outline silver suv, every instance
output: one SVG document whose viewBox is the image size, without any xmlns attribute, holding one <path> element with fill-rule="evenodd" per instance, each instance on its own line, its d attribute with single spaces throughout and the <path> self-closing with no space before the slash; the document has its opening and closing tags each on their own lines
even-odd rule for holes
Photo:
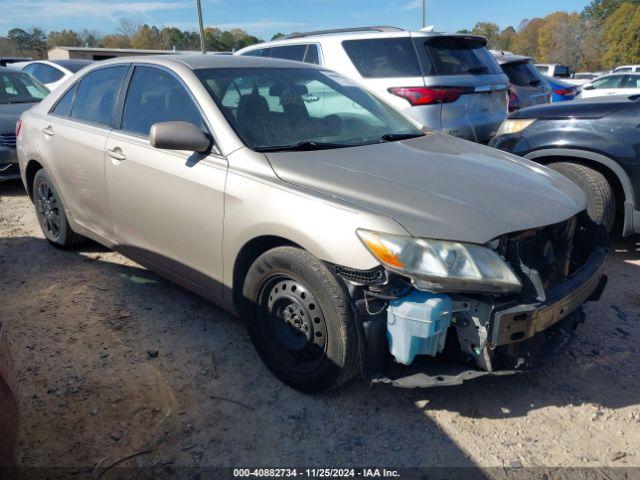
<svg viewBox="0 0 640 480">
<path fill-rule="evenodd" d="M 355 80 L 398 109 L 427 127 L 476 142 L 489 142 L 507 115 L 507 78 L 486 48 L 485 37 L 419 31 L 413 32 L 393 27 L 369 27 L 294 34 L 286 38 L 249 47 L 238 51 L 237 55 L 266 57 L 300 61 L 321 65 Z"/>
<path fill-rule="evenodd" d="M 530 349 L 561 339 L 581 318 L 581 304 L 598 296 L 603 284 L 604 250 L 598 228 L 587 218 L 585 194 L 566 177 L 527 160 L 439 133 L 422 131 L 411 121 L 338 73 L 296 62 L 233 56 L 184 55 L 109 60 L 86 68 L 22 116 L 17 143 L 21 175 L 46 238 L 57 247 L 69 248 L 88 237 L 119 251 L 152 270 L 246 319 L 255 348 L 274 374 L 296 389 L 317 391 L 340 385 L 358 373 L 407 386 L 453 383 L 497 371 L 513 371 L 533 363 Z M 424 375 L 407 374 L 409 365 Z"/>
</svg>

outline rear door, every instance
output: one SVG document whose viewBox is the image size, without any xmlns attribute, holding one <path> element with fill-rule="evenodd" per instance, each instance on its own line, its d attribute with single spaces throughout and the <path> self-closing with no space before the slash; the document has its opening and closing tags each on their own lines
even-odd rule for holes
<svg viewBox="0 0 640 480">
<path fill-rule="evenodd" d="M 116 103 L 128 68 L 127 64 L 96 69 L 90 72 L 65 93 L 51 110 L 42 130 L 42 156 L 48 159 L 48 165 L 62 192 L 68 212 L 77 223 L 107 239 L 112 240 L 111 224 L 106 199 L 104 171 L 104 149 L 107 138 L 112 127 Z"/>
<path fill-rule="evenodd" d="M 640 75 L 625 75 L 621 82 L 622 87 L 624 91 L 619 93 L 627 95 L 636 95 L 640 94 Z"/>
<path fill-rule="evenodd" d="M 415 36 L 414 41 L 425 75 L 425 86 L 430 87 L 445 87 L 451 89 L 459 89 L 462 93 L 456 101 L 442 103 L 442 130 L 448 133 L 480 142 L 488 141 L 495 133 L 508 114 L 507 80 L 496 61 L 486 48 L 486 40 L 477 37 L 465 36 L 441 36 L 427 37 Z"/>
<path fill-rule="evenodd" d="M 202 295 L 219 298 L 222 294 L 222 232 L 224 188 L 227 170 L 227 160 L 219 154 L 197 154 L 193 152 L 156 149 L 149 144 L 150 128 L 154 123 L 168 121 L 185 121 L 193 124 L 211 137 L 210 129 L 200 108 L 188 89 L 174 73 L 162 68 L 150 66 L 135 66 L 128 86 L 121 117 L 106 144 L 107 160 L 105 164 L 108 201 L 114 221 L 114 229 L 118 244 L 132 256 L 191 288 L 199 288 Z"/>
</svg>

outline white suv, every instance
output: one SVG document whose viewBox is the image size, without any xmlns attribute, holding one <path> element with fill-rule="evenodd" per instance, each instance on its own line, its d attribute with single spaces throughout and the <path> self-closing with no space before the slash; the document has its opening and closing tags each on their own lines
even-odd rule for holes
<svg viewBox="0 0 640 480">
<path fill-rule="evenodd" d="M 427 127 L 473 141 L 486 142 L 494 135 L 507 115 L 508 103 L 507 87 L 508 79 L 487 49 L 485 37 L 429 32 L 412 32 L 393 27 L 367 27 L 354 29 L 329 30 L 291 35 L 282 39 L 251 46 L 238 51 L 236 55 L 260 56 L 300 61 L 321 65 L 357 81 L 390 104 Z M 323 92 L 310 92 L 306 102 L 309 108 L 314 101 L 324 97 Z"/>
</svg>

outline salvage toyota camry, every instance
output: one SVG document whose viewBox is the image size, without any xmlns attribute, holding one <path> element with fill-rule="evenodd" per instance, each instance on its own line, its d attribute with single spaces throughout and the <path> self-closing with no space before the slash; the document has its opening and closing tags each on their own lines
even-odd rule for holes
<svg viewBox="0 0 640 480">
<path fill-rule="evenodd" d="M 578 187 L 557 173 L 515 156 L 421 128 L 345 77 L 319 67 L 280 60 L 232 56 L 183 55 L 106 60 L 84 70 L 20 118 L 17 143 L 21 174 L 45 236 L 53 245 L 68 249 L 87 237 L 119 251 L 153 271 L 201 295 L 246 320 L 254 346 L 271 371 L 290 386 L 305 391 L 320 391 L 340 385 L 360 373 L 375 380 L 410 387 L 455 383 L 481 375 L 514 372 L 529 367 L 562 344 L 583 317 L 581 304 L 598 298 L 604 286 L 605 234 L 587 217 L 585 196 Z"/>
</svg>

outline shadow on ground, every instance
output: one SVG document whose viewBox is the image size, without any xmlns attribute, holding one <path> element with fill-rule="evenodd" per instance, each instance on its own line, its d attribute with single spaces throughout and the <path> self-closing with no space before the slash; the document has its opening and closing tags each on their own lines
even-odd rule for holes
<svg viewBox="0 0 640 480">
<path fill-rule="evenodd" d="M 587 319 L 572 347 L 540 371 L 518 377 L 484 378 L 456 387 L 427 390 L 400 390 L 387 386 L 370 387 L 366 380 L 358 379 L 339 390 L 313 398 L 286 388 L 268 372 L 255 353 L 242 323 L 199 298 L 133 264 L 121 265 L 122 257 L 94 245 L 71 253 L 51 248 L 44 240 L 31 237 L 0 238 L 0 316 L 7 319 L 7 332 L 19 371 L 23 423 L 19 457 L 23 465 L 105 465 L 132 452 L 145 451 L 129 463 L 181 465 L 322 465 L 471 466 L 475 464 L 450 432 L 456 429 L 454 420 L 440 421 L 440 412 L 454 412 L 460 419 L 499 419 L 524 417 L 545 407 L 589 404 L 614 409 L 640 403 L 640 385 L 637 372 L 640 307 L 638 282 L 630 281 L 640 275 L 638 242 L 617 243 L 610 285 L 601 302 L 587 307 Z M 627 295 L 634 295 L 634 304 L 621 304 Z"/>
</svg>

